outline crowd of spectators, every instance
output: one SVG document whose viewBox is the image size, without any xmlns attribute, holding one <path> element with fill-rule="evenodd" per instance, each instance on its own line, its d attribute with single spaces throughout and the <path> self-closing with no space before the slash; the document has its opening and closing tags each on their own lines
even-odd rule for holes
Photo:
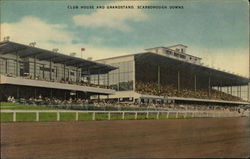
<svg viewBox="0 0 250 159">
<path fill-rule="evenodd" d="M 188 89 L 182 89 L 178 92 L 177 88 L 176 88 L 172 85 L 161 85 L 159 90 L 157 83 L 143 82 L 138 81 L 137 83 L 136 81 L 136 90 L 138 93 L 152 95 L 164 96 L 175 97 L 195 98 L 204 99 L 226 100 L 229 101 L 242 101 L 242 99 L 240 98 L 217 90 L 211 89 L 210 93 L 210 97 L 208 90 L 201 89 L 197 89 L 196 92 L 194 90 Z"/>
<path fill-rule="evenodd" d="M 116 107 L 123 108 L 121 107 L 138 108 L 145 108 L 151 110 L 198 110 L 209 111 L 213 110 L 226 111 L 237 111 L 240 109 L 247 108 L 244 106 L 232 106 L 212 105 L 190 104 L 186 104 L 164 103 L 143 103 L 123 102 L 119 102 L 110 100 L 84 99 L 74 99 L 70 98 L 66 100 L 63 100 L 55 98 L 42 97 L 40 94 L 38 98 L 34 98 L 24 99 L 25 98 L 18 99 L 14 99 L 16 98 L 10 96 L 7 98 L 8 102 L 12 103 L 16 103 L 28 105 L 38 105 L 59 106 L 79 106 L 84 106 L 105 107 Z"/>
</svg>

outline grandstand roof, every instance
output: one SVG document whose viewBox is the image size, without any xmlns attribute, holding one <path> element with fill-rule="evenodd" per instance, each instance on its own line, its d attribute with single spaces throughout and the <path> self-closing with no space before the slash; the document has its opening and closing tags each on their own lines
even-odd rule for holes
<svg viewBox="0 0 250 159">
<path fill-rule="evenodd" d="M 249 81 L 249 79 L 245 77 L 227 72 L 208 67 L 203 65 L 191 63 L 184 61 L 183 61 L 176 59 L 170 58 L 166 56 L 158 54 L 147 52 L 145 53 L 135 54 L 135 60 L 138 62 L 149 63 L 166 67 L 170 68 L 177 71 L 178 70 L 182 72 L 193 74 L 194 74 L 204 77 L 202 78 L 207 77 L 210 75 L 211 79 L 211 82 L 212 86 L 230 86 L 247 85 Z"/>
<path fill-rule="evenodd" d="M 89 68 L 90 73 L 93 74 L 102 73 L 106 73 L 112 70 L 116 69 L 117 68 L 109 65 L 103 64 L 97 62 L 91 61 L 76 57 L 71 56 L 56 52 L 26 45 L 9 41 L 3 41 L 1 42 L 0 43 L 0 55 L 3 54 L 18 54 L 21 58 L 30 57 L 35 57 L 40 60 L 50 61 L 50 60 L 55 63 L 60 63 L 65 64 L 68 66 L 72 66 L 82 68 L 83 71 L 87 71 Z"/>
</svg>

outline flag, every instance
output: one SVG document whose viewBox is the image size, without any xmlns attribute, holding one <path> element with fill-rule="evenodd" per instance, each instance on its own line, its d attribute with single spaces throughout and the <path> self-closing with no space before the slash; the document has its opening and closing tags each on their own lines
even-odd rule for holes
<svg viewBox="0 0 250 159">
<path fill-rule="evenodd" d="M 85 51 L 85 48 L 81 48 L 81 51 Z"/>
</svg>

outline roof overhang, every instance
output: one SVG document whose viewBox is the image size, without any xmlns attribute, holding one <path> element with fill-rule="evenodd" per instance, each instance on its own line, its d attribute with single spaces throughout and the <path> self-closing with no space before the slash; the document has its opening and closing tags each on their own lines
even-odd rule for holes
<svg viewBox="0 0 250 159">
<path fill-rule="evenodd" d="M 103 64 L 93 61 L 86 60 L 81 58 L 71 56 L 56 52 L 26 45 L 9 41 L 2 41 L 4 42 L 0 42 L 0 55 L 11 54 L 17 55 L 21 57 L 21 58 L 25 58 L 29 57 L 38 59 L 40 60 L 51 61 L 55 63 L 59 63 L 64 64 L 68 66 L 72 66 L 80 68 L 84 71 L 89 71 L 91 75 L 92 74 L 105 73 L 118 68 L 109 65 Z"/>
<path fill-rule="evenodd" d="M 247 85 L 249 81 L 249 78 L 227 72 L 204 66 L 205 65 L 196 64 L 168 57 L 163 55 L 148 52 L 146 53 L 136 54 L 135 56 L 135 60 L 136 62 L 149 63 L 157 65 L 164 67 L 167 67 L 173 70 L 180 71 L 182 71 L 191 75 L 194 74 L 208 77 L 209 76 L 210 76 L 213 82 L 213 86 L 216 86 L 216 84 L 220 83 L 220 86 L 234 86 Z"/>
<path fill-rule="evenodd" d="M 16 85 L 33 87 L 50 88 L 54 89 L 67 90 L 75 91 L 86 92 L 96 94 L 110 95 L 115 93 L 115 90 L 103 88 L 94 87 L 77 85 L 73 84 L 69 84 L 56 82 L 43 81 L 37 80 L 29 79 L 14 77 L 9 77 L 2 75 L 0 75 L 0 84 L 5 84 Z"/>
</svg>

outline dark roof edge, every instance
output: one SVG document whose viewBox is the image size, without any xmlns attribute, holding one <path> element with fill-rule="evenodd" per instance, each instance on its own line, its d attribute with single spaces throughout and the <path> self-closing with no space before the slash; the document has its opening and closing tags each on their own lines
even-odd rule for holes
<svg viewBox="0 0 250 159">
<path fill-rule="evenodd" d="M 108 67 L 112 69 L 117 69 L 116 67 L 109 65 L 101 63 L 94 61 L 92 61 L 84 59 L 77 57 L 72 56 L 65 54 L 64 54 L 60 52 L 56 52 L 49 50 L 44 49 L 42 48 L 29 46 L 29 45 L 19 43 L 10 41 L 0 41 L 0 45 L 6 43 L 11 43 L 15 45 L 19 45 L 30 48 L 38 49 L 45 52 L 46 50 L 46 52 L 50 52 L 54 54 L 58 54 L 63 56 L 67 56 L 67 57 L 80 60 L 84 62 L 84 61 L 99 65 L 104 67 Z"/>
</svg>

